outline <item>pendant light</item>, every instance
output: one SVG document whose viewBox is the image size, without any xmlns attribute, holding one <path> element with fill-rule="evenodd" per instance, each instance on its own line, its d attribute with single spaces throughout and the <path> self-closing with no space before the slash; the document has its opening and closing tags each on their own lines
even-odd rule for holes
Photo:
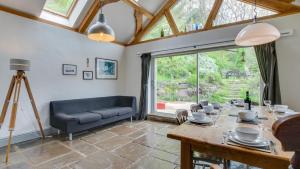
<svg viewBox="0 0 300 169">
<path fill-rule="evenodd" d="M 240 31 L 235 40 L 236 45 L 241 46 L 254 46 L 269 43 L 274 41 L 280 38 L 281 35 L 279 31 L 276 27 L 272 25 L 267 23 L 263 23 L 257 22 L 257 13 L 256 8 L 257 10 L 256 1 L 256 0 L 255 1 L 255 7 L 254 12 L 255 14 L 253 23 L 247 26 Z"/>
<path fill-rule="evenodd" d="M 112 28 L 108 25 L 107 25 L 105 21 L 105 17 L 103 13 L 102 8 L 103 4 L 102 3 L 103 1 L 101 0 L 100 2 L 101 7 L 101 11 L 99 15 L 98 20 L 95 24 L 90 27 L 88 31 L 88 38 L 92 40 L 97 41 L 111 42 L 115 40 L 115 34 Z"/>
</svg>

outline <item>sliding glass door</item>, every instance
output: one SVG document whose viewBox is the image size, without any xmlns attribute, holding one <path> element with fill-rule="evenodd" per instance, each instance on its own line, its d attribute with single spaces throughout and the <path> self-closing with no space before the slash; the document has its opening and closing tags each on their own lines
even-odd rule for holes
<svg viewBox="0 0 300 169">
<path fill-rule="evenodd" d="M 255 53 L 253 48 L 233 48 L 231 49 L 227 49 L 205 52 L 196 52 L 192 54 L 170 56 L 158 57 L 154 58 L 153 62 L 152 81 L 152 112 L 175 113 L 177 109 L 190 109 L 190 105 L 197 103 L 202 100 L 207 100 L 211 103 L 226 103 L 233 99 L 243 99 L 247 90 L 251 93 L 251 99 L 258 104 L 260 97 L 260 75 L 256 58 Z"/>
<path fill-rule="evenodd" d="M 257 103 L 259 102 L 260 94 L 260 75 L 256 58 L 253 48 L 233 48 L 235 49 L 230 49 L 207 52 L 203 53 L 199 53 L 199 100 L 207 100 L 210 102 L 225 103 L 233 99 L 244 99 L 246 91 L 250 92 L 252 100 Z"/>
<path fill-rule="evenodd" d="M 155 58 L 154 62 L 154 80 L 153 82 L 154 86 L 153 90 L 154 94 L 154 103 L 153 107 L 157 112 L 174 113 L 178 109 L 189 109 L 190 105 L 197 103 L 197 54 L 192 54 L 188 55 L 182 55 L 167 57 L 161 57 Z"/>
</svg>

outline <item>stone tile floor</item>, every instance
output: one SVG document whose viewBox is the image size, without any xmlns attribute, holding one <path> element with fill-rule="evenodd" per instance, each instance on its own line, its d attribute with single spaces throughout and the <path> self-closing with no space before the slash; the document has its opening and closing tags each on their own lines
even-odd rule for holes
<svg viewBox="0 0 300 169">
<path fill-rule="evenodd" d="M 175 169 L 179 169 L 180 159 L 180 142 L 166 138 L 167 132 L 173 129 L 177 125 L 148 121 L 138 121 L 132 123 L 125 121 L 76 135 L 74 135 L 73 141 L 68 141 L 64 135 L 49 137 L 45 141 L 37 140 L 16 144 L 12 147 L 12 151 L 8 166 L 3 162 L 5 158 L 5 148 L 0 151 L 2 156 L 2 163 L 0 163 L 0 169 Z"/>
</svg>

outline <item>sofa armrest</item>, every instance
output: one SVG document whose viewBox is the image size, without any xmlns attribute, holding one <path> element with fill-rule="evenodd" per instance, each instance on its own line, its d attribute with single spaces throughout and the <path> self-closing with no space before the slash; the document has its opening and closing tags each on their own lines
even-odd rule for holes
<svg viewBox="0 0 300 169">
<path fill-rule="evenodd" d="M 137 108 L 137 106 L 136 97 L 126 96 L 121 96 L 119 100 L 119 105 L 117 106 L 127 107 L 131 107 L 133 110 L 133 114 L 136 114 Z"/>
<path fill-rule="evenodd" d="M 56 119 L 60 121 L 68 122 L 75 121 L 73 122 L 78 122 L 79 120 L 74 117 L 74 116 L 66 114 L 67 113 L 58 113 L 53 117 Z"/>
</svg>

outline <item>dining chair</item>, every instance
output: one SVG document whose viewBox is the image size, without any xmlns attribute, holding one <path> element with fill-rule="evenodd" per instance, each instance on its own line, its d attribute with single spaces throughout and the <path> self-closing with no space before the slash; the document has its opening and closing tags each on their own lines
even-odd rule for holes
<svg viewBox="0 0 300 169">
<path fill-rule="evenodd" d="M 300 139 L 299 134 L 300 136 L 300 113 L 296 115 L 287 116 L 282 118 L 281 118 L 274 123 L 272 127 L 272 131 L 274 136 L 281 142 L 282 147 L 284 151 L 291 151 L 295 152 L 291 160 L 291 169 L 300 169 Z"/>
<path fill-rule="evenodd" d="M 193 165 L 196 166 L 201 166 L 203 168 L 211 168 L 210 164 L 219 165 L 223 163 L 223 159 L 211 156 L 199 152 L 195 152 L 194 150 L 193 155 Z M 180 109 L 176 110 L 176 117 L 178 124 L 179 125 L 180 125 L 186 122 L 188 118 L 188 111 L 184 109 Z M 225 169 L 228 167 L 224 167 Z"/>
<path fill-rule="evenodd" d="M 222 168 L 218 165 L 212 165 L 211 164 L 210 169 L 220 169 Z"/>
<path fill-rule="evenodd" d="M 200 104 L 192 104 L 190 107 L 191 112 L 196 112 L 201 109 L 202 109 L 202 105 Z"/>
<path fill-rule="evenodd" d="M 178 125 L 180 125 L 187 121 L 188 115 L 188 111 L 184 109 L 177 109 L 176 112 L 176 117 Z"/>
</svg>

